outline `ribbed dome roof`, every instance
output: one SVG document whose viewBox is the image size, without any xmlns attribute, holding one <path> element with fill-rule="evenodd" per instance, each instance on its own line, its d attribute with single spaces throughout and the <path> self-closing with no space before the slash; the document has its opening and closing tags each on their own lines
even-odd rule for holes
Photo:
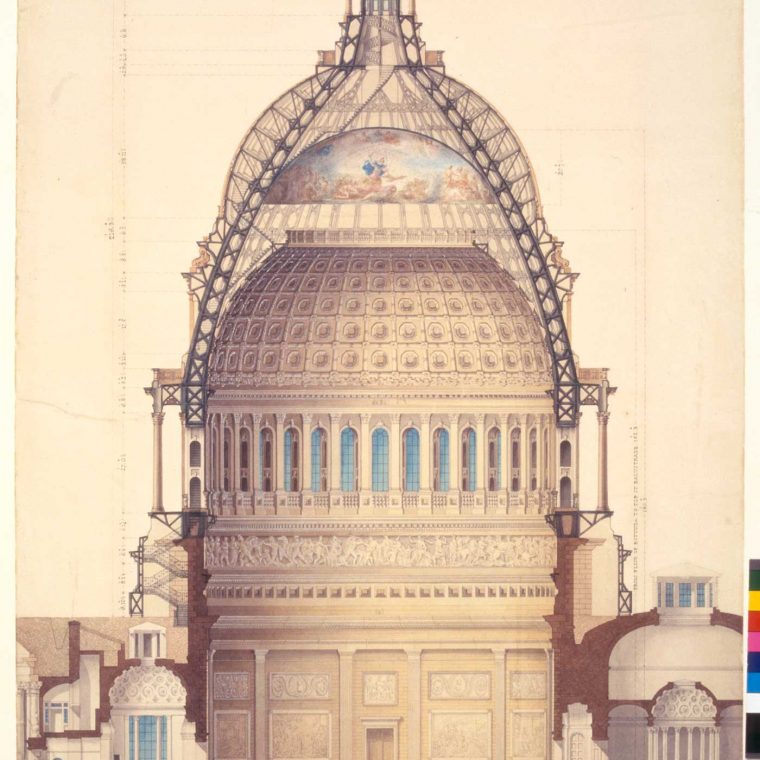
<svg viewBox="0 0 760 760">
<path fill-rule="evenodd" d="M 374 389 L 482 387 L 501 391 L 551 387 L 552 382 L 549 358 L 539 321 L 512 279 L 486 251 L 473 246 L 468 248 L 364 248 L 290 247 L 280 250 L 251 275 L 236 294 L 221 327 L 212 356 L 210 385 L 217 389 L 360 388 L 368 384 Z"/>
</svg>

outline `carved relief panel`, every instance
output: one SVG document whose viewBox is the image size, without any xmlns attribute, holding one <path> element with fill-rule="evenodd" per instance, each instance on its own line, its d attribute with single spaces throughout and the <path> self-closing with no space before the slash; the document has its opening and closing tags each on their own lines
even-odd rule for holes
<svg viewBox="0 0 760 760">
<path fill-rule="evenodd" d="M 398 673 L 365 673 L 363 676 L 363 702 L 365 706 L 373 706 L 396 705 L 398 702 Z"/>
<path fill-rule="evenodd" d="M 247 700 L 250 696 L 250 677 L 248 673 L 242 672 L 232 672 L 228 673 L 214 673 L 214 680 L 213 695 L 215 700 Z"/>
<path fill-rule="evenodd" d="M 331 760 L 331 716 L 328 712 L 308 711 L 271 711 L 270 716 L 270 760 Z"/>
<path fill-rule="evenodd" d="M 491 711 L 459 711 L 455 712 L 431 711 L 430 716 L 430 760 L 490 760 L 492 753 Z"/>
<path fill-rule="evenodd" d="M 463 672 L 459 673 L 441 672 L 430 672 L 429 677 L 429 696 L 431 700 L 487 700 L 491 698 L 491 674 L 487 672 Z"/>
<path fill-rule="evenodd" d="M 543 672 L 513 672 L 510 676 L 510 695 L 512 699 L 516 699 L 533 700 L 546 698 L 546 674 Z"/>
<path fill-rule="evenodd" d="M 546 727 L 546 715 L 544 711 L 512 711 L 511 718 L 512 752 L 514 760 L 543 760 L 546 755 L 547 744 Z"/>
<path fill-rule="evenodd" d="M 215 755 L 218 760 L 248 760 L 249 756 L 250 722 L 250 716 L 248 712 L 242 711 L 216 711 L 215 716 L 214 735 Z"/>
<path fill-rule="evenodd" d="M 269 698 L 275 700 L 324 700 L 330 698 L 330 676 L 326 674 L 303 674 L 281 673 L 271 673 L 269 680 Z"/>
</svg>

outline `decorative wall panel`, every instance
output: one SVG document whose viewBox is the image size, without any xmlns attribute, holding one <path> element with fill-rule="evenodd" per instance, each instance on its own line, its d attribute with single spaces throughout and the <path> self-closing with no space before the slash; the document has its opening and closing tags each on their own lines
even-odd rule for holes
<svg viewBox="0 0 760 760">
<path fill-rule="evenodd" d="M 511 716 L 512 734 L 512 752 L 514 760 L 545 760 L 547 746 L 546 725 L 546 716 L 544 711 L 514 711 Z"/>
<path fill-rule="evenodd" d="M 330 698 L 330 676 L 326 674 L 300 674 L 270 673 L 269 692 L 270 699 L 279 700 L 321 700 Z"/>
<path fill-rule="evenodd" d="M 250 675 L 244 672 L 215 673 L 213 695 L 215 700 L 245 700 L 250 698 Z"/>
<path fill-rule="evenodd" d="M 327 712 L 305 711 L 272 711 L 270 715 L 270 760 L 331 760 L 331 715 Z"/>
<path fill-rule="evenodd" d="M 431 711 L 430 718 L 430 760 L 490 760 L 492 752 L 491 712 L 486 711 L 463 711 L 453 712 Z"/>
<path fill-rule="evenodd" d="M 214 735 L 215 755 L 218 760 L 248 760 L 249 756 L 250 722 L 250 716 L 248 712 L 240 711 L 216 711 L 215 716 Z"/>
<path fill-rule="evenodd" d="M 429 696 L 431 700 L 439 699 L 466 700 L 486 700 L 491 698 L 491 674 L 487 672 L 470 672 L 456 673 L 434 672 L 429 674 Z"/>
<path fill-rule="evenodd" d="M 363 677 L 363 699 L 364 705 L 372 706 L 391 705 L 396 705 L 398 701 L 398 692 L 397 688 L 398 680 L 398 673 L 365 673 Z"/>
<path fill-rule="evenodd" d="M 510 677 L 510 696 L 514 699 L 546 699 L 546 674 L 542 672 L 513 672 Z"/>
</svg>

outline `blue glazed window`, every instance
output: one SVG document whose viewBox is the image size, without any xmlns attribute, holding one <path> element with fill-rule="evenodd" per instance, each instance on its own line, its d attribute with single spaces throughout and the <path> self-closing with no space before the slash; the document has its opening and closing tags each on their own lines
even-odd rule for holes
<svg viewBox="0 0 760 760">
<path fill-rule="evenodd" d="M 322 460 L 322 451 L 323 437 L 326 433 L 322 428 L 317 428 L 312 431 L 311 440 L 311 489 L 315 492 L 322 492 L 322 470 L 325 464 Z"/>
<path fill-rule="evenodd" d="M 153 716 L 141 716 L 138 720 L 139 748 L 139 756 L 140 760 L 157 760 L 156 756 L 157 746 L 157 718 Z"/>
<path fill-rule="evenodd" d="M 284 469 L 285 491 L 292 491 L 291 484 L 292 460 L 293 438 L 293 433 L 291 429 L 285 430 L 284 445 Z"/>
<path fill-rule="evenodd" d="M 420 490 L 420 440 L 418 430 L 411 428 L 404 432 L 404 447 L 405 461 L 404 465 L 405 479 L 405 490 L 415 492 Z"/>
<path fill-rule="evenodd" d="M 467 491 L 475 491 L 477 486 L 477 452 L 476 433 L 471 428 L 464 431 L 462 435 L 462 490 Z"/>
<path fill-rule="evenodd" d="M 376 492 L 387 492 L 389 489 L 389 451 L 388 434 L 385 429 L 379 428 L 372 433 L 372 490 Z"/>
<path fill-rule="evenodd" d="M 674 583 L 665 583 L 665 607 L 674 607 Z"/>
<path fill-rule="evenodd" d="M 679 607 L 683 607 L 687 608 L 692 606 L 692 588 L 690 583 L 679 583 Z"/>
<path fill-rule="evenodd" d="M 135 730 L 134 723 L 136 719 L 130 715 L 129 720 L 129 760 L 135 760 Z"/>
<path fill-rule="evenodd" d="M 344 428 L 341 434 L 341 489 L 345 492 L 356 491 L 356 434 L 354 430 L 350 428 Z"/>
<path fill-rule="evenodd" d="M 161 716 L 161 730 L 160 753 L 160 760 L 167 760 L 168 752 L 168 720 L 166 716 Z"/>
<path fill-rule="evenodd" d="M 448 491 L 450 486 L 449 442 L 449 432 L 445 429 L 441 428 L 436 431 L 434 435 L 434 490 L 444 492 Z"/>
<path fill-rule="evenodd" d="M 703 609 L 706 605 L 706 592 L 705 583 L 697 583 L 696 596 L 697 604 L 696 606 Z"/>
</svg>

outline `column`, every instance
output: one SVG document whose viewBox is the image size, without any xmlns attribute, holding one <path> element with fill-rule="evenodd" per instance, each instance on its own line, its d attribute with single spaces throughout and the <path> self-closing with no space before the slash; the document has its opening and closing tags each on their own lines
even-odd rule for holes
<svg viewBox="0 0 760 760">
<path fill-rule="evenodd" d="M 360 475 L 359 490 L 362 492 L 369 492 L 372 490 L 371 471 L 371 441 L 370 428 L 371 414 L 360 414 L 360 429 L 359 433 L 360 437 L 360 461 L 359 465 L 360 469 Z"/>
<path fill-rule="evenodd" d="M 476 513 L 484 513 L 485 509 L 485 501 L 488 491 L 488 445 L 484 414 L 475 414 L 476 426 L 476 462 L 475 485 L 477 493 L 482 495 L 483 504 L 478 505 L 476 500 L 474 511 Z"/>
<path fill-rule="evenodd" d="M 164 512 L 162 488 L 162 425 L 164 418 L 164 413 L 152 413 L 153 427 L 153 503 L 152 512 Z"/>
<path fill-rule="evenodd" d="M 460 455 L 461 445 L 459 430 L 459 414 L 450 414 L 449 419 L 449 478 L 450 488 L 459 499 L 461 489 Z"/>
<path fill-rule="evenodd" d="M 422 757 L 421 756 L 421 649 L 415 648 L 407 648 L 408 704 L 408 717 L 407 756 L 410 760 Z"/>
<path fill-rule="evenodd" d="M 609 412 L 597 412 L 598 424 L 598 510 L 603 511 L 609 511 L 608 494 L 608 441 L 607 432 L 609 416 Z"/>
<path fill-rule="evenodd" d="M 241 493 L 241 473 L 240 448 L 240 434 L 242 417 L 242 413 L 233 413 L 233 436 L 231 456 L 231 470 L 232 474 L 231 485 L 231 489 L 236 495 Z"/>
<path fill-rule="evenodd" d="M 652 727 L 648 727 L 648 743 L 647 760 L 655 760 L 655 733 L 656 729 Z"/>
<path fill-rule="evenodd" d="M 529 422 L 529 415 L 520 415 L 520 422 L 521 435 L 520 442 L 520 486 L 523 496 L 525 509 L 527 512 L 528 504 L 528 497 L 530 482 L 530 450 L 529 431 L 530 427 Z"/>
<path fill-rule="evenodd" d="M 389 439 L 389 488 L 391 492 L 401 490 L 401 472 L 400 453 L 401 449 L 400 430 L 400 414 L 392 414 L 391 419 Z"/>
<path fill-rule="evenodd" d="M 300 469 L 301 475 L 301 489 L 305 496 L 311 494 L 312 486 L 312 475 L 311 471 L 312 455 L 312 425 L 313 417 L 311 413 L 302 413 L 302 434 L 301 457 Z"/>
<path fill-rule="evenodd" d="M 40 736 L 40 690 L 41 686 L 39 682 L 30 682 L 28 687 L 29 723 L 29 737 L 34 738 Z"/>
<path fill-rule="evenodd" d="M 493 760 L 506 760 L 506 738 L 505 734 L 506 724 L 506 650 L 502 648 L 492 649 L 495 660 L 494 683 L 494 745 Z"/>
<path fill-rule="evenodd" d="M 224 438 L 226 423 L 226 415 L 222 414 L 217 416 L 217 427 L 218 431 L 217 440 L 218 444 L 216 454 L 216 473 L 217 489 L 220 493 L 224 491 L 224 459 L 223 455 L 224 451 Z M 220 502 L 221 505 L 221 497 Z"/>
<path fill-rule="evenodd" d="M 674 756 L 675 760 L 680 760 L 680 735 L 681 731 L 680 727 L 674 727 Z"/>
<path fill-rule="evenodd" d="M 352 712 L 352 691 L 353 661 L 354 649 L 340 649 L 339 653 L 339 700 L 340 704 L 339 711 L 339 739 L 340 747 L 339 756 L 340 760 L 351 760 L 352 752 L 353 725 Z"/>
<path fill-rule="evenodd" d="M 509 511 L 509 506 L 508 495 L 511 488 L 511 482 L 509 470 L 509 462 L 511 447 L 509 424 L 509 415 L 505 414 L 500 416 L 501 450 L 501 459 L 500 463 L 501 471 L 501 490 L 507 492 L 507 508 Z"/>
<path fill-rule="evenodd" d="M 693 760 L 693 728 L 686 728 L 687 740 L 687 760 Z"/>
<path fill-rule="evenodd" d="M 256 649 L 254 653 L 255 659 L 255 702 L 254 735 L 255 739 L 254 756 L 255 760 L 267 760 L 267 738 L 268 734 L 267 719 L 267 694 L 266 661 L 267 649 Z"/>
<path fill-rule="evenodd" d="M 712 739 L 711 750 L 711 756 L 712 760 L 720 760 L 720 753 L 719 730 L 716 728 L 711 728 L 710 731 Z"/>
<path fill-rule="evenodd" d="M 330 490 L 334 492 L 341 492 L 340 469 L 340 414 L 336 412 L 329 413 L 330 421 Z M 360 456 L 364 455 L 360 450 Z"/>
<path fill-rule="evenodd" d="M 253 489 L 254 494 L 257 494 L 261 488 L 260 435 L 261 429 L 262 415 L 255 413 L 252 416 L 253 425 L 252 430 L 252 439 L 251 444 L 253 456 L 253 471 L 252 475 Z"/>
<path fill-rule="evenodd" d="M 276 491 L 281 495 L 286 489 L 285 464 L 285 423 L 286 415 L 282 413 L 277 413 L 276 418 L 277 424 L 275 434 L 276 439 L 275 444 L 276 455 L 274 463 L 276 474 Z"/>
<path fill-rule="evenodd" d="M 430 415 L 426 413 L 421 416 L 420 423 L 420 449 L 419 453 L 420 457 L 419 461 L 420 473 L 420 499 L 418 505 L 418 512 L 423 512 L 429 514 L 432 512 L 431 494 L 431 458 L 432 442 L 430 426 Z"/>
</svg>

